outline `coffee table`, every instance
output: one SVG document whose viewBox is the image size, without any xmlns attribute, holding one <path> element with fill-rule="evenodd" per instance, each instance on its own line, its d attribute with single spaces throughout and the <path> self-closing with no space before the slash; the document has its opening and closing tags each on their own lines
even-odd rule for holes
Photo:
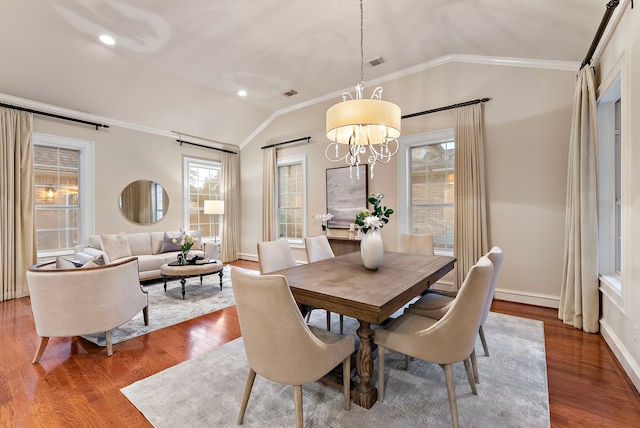
<svg viewBox="0 0 640 428">
<path fill-rule="evenodd" d="M 180 265 L 177 261 L 162 265 L 160 269 L 161 276 L 164 280 L 164 290 L 166 293 L 167 285 L 167 279 L 172 278 L 179 278 L 181 283 L 183 300 L 185 297 L 185 290 L 186 278 L 197 276 L 200 276 L 200 283 L 202 286 L 202 280 L 203 276 L 215 273 L 219 273 L 220 283 L 220 288 L 222 291 L 223 263 L 218 260 L 209 260 L 204 263 L 196 264 L 190 264 Z"/>
</svg>

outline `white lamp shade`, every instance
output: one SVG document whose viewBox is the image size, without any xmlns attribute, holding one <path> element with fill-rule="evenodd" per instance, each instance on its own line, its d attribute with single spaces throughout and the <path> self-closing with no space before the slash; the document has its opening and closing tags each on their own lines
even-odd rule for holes
<svg viewBox="0 0 640 428">
<path fill-rule="evenodd" d="M 329 108 L 326 115 L 326 129 L 328 139 L 337 143 L 363 145 L 383 143 L 387 139 L 394 139 L 400 136 L 401 109 L 391 102 L 374 99 L 354 99 L 338 103 Z"/>
<path fill-rule="evenodd" d="M 224 214 L 224 201 L 222 200 L 205 200 L 204 203 L 204 213 L 207 214 Z"/>
</svg>

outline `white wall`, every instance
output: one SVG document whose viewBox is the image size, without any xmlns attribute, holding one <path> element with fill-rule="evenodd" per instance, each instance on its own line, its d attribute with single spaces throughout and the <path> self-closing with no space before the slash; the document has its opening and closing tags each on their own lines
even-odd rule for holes
<svg viewBox="0 0 640 428">
<path fill-rule="evenodd" d="M 555 307 L 559 297 L 563 255 L 566 174 L 569 133 L 576 71 L 568 71 L 462 63 L 449 63 L 383 84 L 384 98 L 401 106 L 403 115 L 477 98 L 490 97 L 491 101 L 484 104 L 489 230 L 490 244 L 501 246 L 505 253 L 505 261 L 498 287 L 497 298 Z M 312 106 L 278 117 L 242 150 L 242 252 L 244 258 L 255 259 L 257 242 L 261 240 L 260 208 L 262 203 L 262 152 L 260 146 L 310 135 L 312 143 L 281 147 L 277 156 L 285 157 L 301 153 L 308 153 L 308 235 L 320 234 L 320 224 L 310 219 L 315 214 L 325 212 L 325 169 L 340 166 L 326 160 L 324 153 L 328 141 L 325 136 L 324 125 L 326 109 L 337 101 Z M 369 182 L 369 191 L 385 193 L 385 204 L 397 210 L 397 166 L 394 159 L 390 164 L 376 166 L 374 179 Z M 453 127 L 455 118 L 453 110 L 402 120 L 402 136 Z M 397 249 L 397 218 L 395 214 L 382 231 L 386 250 Z M 296 259 L 304 261 L 304 251 L 296 251 Z M 368 87 L 364 96 L 369 96 L 372 90 Z"/>
<path fill-rule="evenodd" d="M 623 238 L 622 259 L 622 302 L 618 304 L 619 300 L 606 284 L 601 284 L 602 301 L 601 333 L 618 358 L 638 390 L 640 390 L 640 347 L 638 335 L 635 330 L 640 324 L 640 243 L 640 188 L 637 184 L 640 180 L 640 148 L 638 144 L 640 140 L 640 123 L 637 119 L 640 114 L 640 16 L 637 11 L 629 9 L 629 1 L 619 6 L 622 18 L 596 66 L 596 75 L 600 83 L 609 81 L 619 72 L 621 76 L 622 114 L 622 189 L 623 201 L 622 234 Z"/>
</svg>

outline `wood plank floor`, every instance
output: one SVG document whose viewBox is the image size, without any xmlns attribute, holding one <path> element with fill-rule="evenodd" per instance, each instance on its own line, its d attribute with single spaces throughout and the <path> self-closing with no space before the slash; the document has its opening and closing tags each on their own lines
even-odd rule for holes
<svg viewBox="0 0 640 428">
<path fill-rule="evenodd" d="M 82 426 L 149 427 L 149 423 L 120 392 L 120 388 L 213 349 L 241 335 L 234 306 L 115 345 L 113 357 L 106 357 L 105 349 L 78 338 L 52 338 L 39 364 L 30 364 L 39 340 L 33 324 L 29 297 L 0 303 L 0 427 L 78 427 Z M 544 321 L 551 418 L 551 427 L 640 427 L 640 396 L 618 363 L 600 335 L 587 334 L 559 322 L 556 310 L 495 300 L 492 311 Z M 241 261 L 233 264 L 257 270 L 257 263 Z"/>
</svg>

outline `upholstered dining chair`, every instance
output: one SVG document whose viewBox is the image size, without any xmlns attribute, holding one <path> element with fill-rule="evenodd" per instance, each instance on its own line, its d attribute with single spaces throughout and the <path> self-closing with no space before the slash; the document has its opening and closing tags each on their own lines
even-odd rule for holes
<svg viewBox="0 0 640 428">
<path fill-rule="evenodd" d="M 474 349 L 476 335 L 482 318 L 487 294 L 491 285 L 494 268 L 490 260 L 483 256 L 470 270 L 456 298 L 445 315 L 438 320 L 410 313 L 404 313 L 384 327 L 375 330 L 374 341 L 378 346 L 379 369 L 378 374 L 378 397 L 381 402 L 384 398 L 384 377 L 385 353 L 389 350 L 439 364 L 444 369 L 453 427 L 457 428 L 459 424 L 452 364 L 464 361 L 469 384 L 474 395 L 478 395 L 469 359 Z"/>
<path fill-rule="evenodd" d="M 404 311 L 436 319 L 440 319 L 450 308 L 457 294 L 445 295 L 433 293 L 428 293 L 412 304 Z M 503 259 L 503 252 L 500 247 L 495 246 L 485 255 L 494 264 L 494 272 L 489 291 L 486 297 L 482 319 L 478 330 L 485 356 L 489 356 L 489 352 L 483 327 L 488 317 L 495 292 L 498 277 L 500 272 Z M 475 350 L 472 355 L 472 365 L 475 379 L 479 384 L 479 375 L 476 362 Z"/>
<path fill-rule="evenodd" d="M 319 236 L 307 237 L 304 238 L 305 248 L 308 263 L 311 263 L 329 258 L 335 257 L 334 253 L 326 236 L 324 235 L 317 235 Z M 341 335 L 343 332 L 343 324 L 344 316 L 339 313 L 339 330 Z M 331 317 L 331 313 L 327 310 L 327 330 L 330 330 Z M 309 319 L 311 312 L 307 313 L 307 322 Z"/>
<path fill-rule="evenodd" d="M 398 245 L 398 252 L 403 253 L 414 253 L 428 255 L 434 255 L 434 250 L 433 235 L 424 235 L 402 234 L 401 233 Z"/>
<path fill-rule="evenodd" d="M 259 267 L 261 275 L 263 275 L 283 269 L 294 267 L 297 265 L 290 247 L 288 241 L 284 239 L 274 240 L 275 241 L 258 242 L 257 246 Z M 314 308 L 306 305 L 300 305 L 301 310 L 308 318 Z M 330 330 L 331 321 L 329 312 L 327 312 L 327 330 Z"/>
<path fill-rule="evenodd" d="M 344 399 L 343 403 L 345 410 L 350 410 L 350 358 L 355 349 L 355 341 L 353 336 L 343 336 L 307 325 L 301 315 L 285 277 L 280 275 L 251 275 L 233 267 L 231 271 L 231 279 L 246 356 L 250 366 L 237 423 L 242 424 L 255 378 L 257 374 L 271 381 L 283 384 L 293 385 L 297 428 L 303 426 L 302 385 L 318 380 L 342 362 L 343 368 L 343 387 Z"/>
</svg>

